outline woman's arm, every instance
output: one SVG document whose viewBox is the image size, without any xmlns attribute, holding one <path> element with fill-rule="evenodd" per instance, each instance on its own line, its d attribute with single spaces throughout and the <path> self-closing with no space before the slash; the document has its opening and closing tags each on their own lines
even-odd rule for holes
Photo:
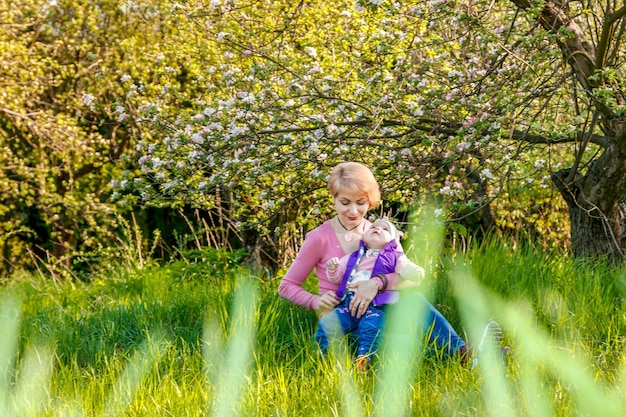
<svg viewBox="0 0 626 417">
<path fill-rule="evenodd" d="M 319 296 L 313 294 L 302 288 L 303 284 L 308 276 L 311 274 L 319 259 L 316 255 L 313 245 L 313 240 L 305 239 L 304 243 L 293 262 L 282 279 L 278 289 L 278 293 L 282 298 L 309 309 L 317 309 L 319 301 Z"/>
<path fill-rule="evenodd" d="M 305 281 L 316 267 L 324 258 L 327 245 L 324 245 L 324 237 L 319 228 L 308 234 L 293 263 L 287 271 L 280 284 L 278 289 L 278 293 L 282 298 L 309 309 L 317 310 L 321 309 L 325 310 L 333 307 L 339 302 L 334 292 L 328 291 L 320 295 L 313 294 L 307 291 L 302 287 Z"/>
</svg>

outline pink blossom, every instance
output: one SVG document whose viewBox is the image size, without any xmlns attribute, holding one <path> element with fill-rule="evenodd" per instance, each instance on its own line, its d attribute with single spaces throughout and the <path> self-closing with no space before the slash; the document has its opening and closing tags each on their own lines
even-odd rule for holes
<svg viewBox="0 0 626 417">
<path fill-rule="evenodd" d="M 463 123 L 463 127 L 467 128 L 471 126 L 477 122 L 478 120 L 478 119 L 474 117 L 470 117 L 465 121 Z"/>
</svg>

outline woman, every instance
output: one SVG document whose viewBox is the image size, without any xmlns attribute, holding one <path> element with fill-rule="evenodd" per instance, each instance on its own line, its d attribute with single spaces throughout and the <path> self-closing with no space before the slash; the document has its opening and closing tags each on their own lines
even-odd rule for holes
<svg viewBox="0 0 626 417">
<path fill-rule="evenodd" d="M 378 184 L 370 170 L 364 165 L 354 162 L 344 162 L 334 167 L 328 182 L 328 188 L 331 194 L 336 215 L 307 234 L 304 242 L 295 260 L 282 279 L 278 291 L 280 296 L 298 305 L 315 310 L 322 316 L 332 310 L 340 301 L 336 294 L 337 286 L 328 280 L 326 272 L 328 260 L 335 257 L 340 258 L 357 250 L 364 233 L 372 225 L 365 217 L 368 211 L 380 203 L 381 197 Z M 466 345 L 449 323 L 423 296 L 416 294 L 416 301 L 424 304 L 427 313 L 424 332 L 429 334 L 430 343 L 452 356 L 465 357 Z M 380 290 L 388 289 L 380 287 L 381 280 L 374 277 L 368 280 L 350 284 L 355 293 L 349 305 L 350 313 L 358 319 L 365 313 L 368 306 Z M 310 293 L 303 288 L 303 283 L 313 269 L 318 278 L 319 295 Z M 390 289 L 397 279 L 395 274 L 388 274 L 385 280 Z"/>
</svg>

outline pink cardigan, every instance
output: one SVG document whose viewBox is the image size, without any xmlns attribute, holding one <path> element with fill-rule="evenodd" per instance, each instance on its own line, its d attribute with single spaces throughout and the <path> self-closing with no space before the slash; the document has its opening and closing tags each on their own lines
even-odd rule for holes
<svg viewBox="0 0 626 417">
<path fill-rule="evenodd" d="M 318 309 L 320 296 L 310 293 L 301 287 L 314 268 L 318 280 L 319 294 L 323 294 L 330 291 L 336 291 L 338 286 L 330 282 L 326 275 L 326 265 L 328 260 L 333 257 L 341 258 L 346 255 L 339 242 L 331 224 L 327 221 L 308 233 L 294 261 L 283 278 L 278 289 L 278 295 L 298 305 L 311 309 Z M 366 220 L 365 228 L 369 228 L 370 222 Z"/>
</svg>

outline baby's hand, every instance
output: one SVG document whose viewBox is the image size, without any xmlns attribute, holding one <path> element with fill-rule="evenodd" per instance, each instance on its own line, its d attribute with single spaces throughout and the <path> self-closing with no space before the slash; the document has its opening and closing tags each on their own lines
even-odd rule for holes
<svg viewBox="0 0 626 417">
<path fill-rule="evenodd" d="M 334 258 L 330 258 L 327 262 L 327 268 L 329 272 L 333 272 L 337 270 L 339 265 L 339 259 L 336 257 L 332 257 Z"/>
</svg>

